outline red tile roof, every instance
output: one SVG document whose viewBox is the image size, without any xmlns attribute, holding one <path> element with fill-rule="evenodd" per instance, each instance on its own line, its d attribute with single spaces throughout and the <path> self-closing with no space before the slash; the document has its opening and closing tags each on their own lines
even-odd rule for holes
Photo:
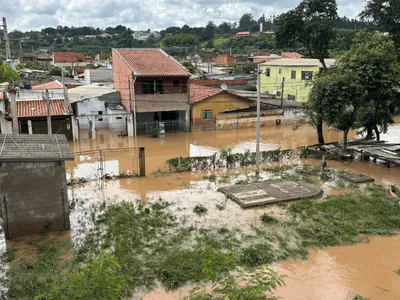
<svg viewBox="0 0 400 300">
<path fill-rule="evenodd" d="M 211 97 L 219 94 L 224 92 L 235 96 L 238 96 L 235 92 L 206 86 L 204 86 L 196 84 L 191 84 L 190 87 L 190 103 L 196 103 L 207 99 Z"/>
<path fill-rule="evenodd" d="M 250 35 L 250 32 L 246 31 L 248 32 L 237 32 L 236 35 Z"/>
<path fill-rule="evenodd" d="M 175 76 L 190 76 L 189 72 L 179 63 L 161 49 L 112 49 L 116 54 L 120 56 L 127 66 L 133 71 L 135 75 L 140 76 L 166 76 L 170 75 Z"/>
<path fill-rule="evenodd" d="M 83 52 L 55 52 L 53 53 L 54 59 L 54 63 L 66 63 L 83 62 L 85 57 Z"/>
<path fill-rule="evenodd" d="M 62 85 L 59 81 L 55 80 L 50 82 L 38 85 L 32 86 L 32 90 L 43 90 L 50 89 L 48 90 L 55 89 L 62 89 Z"/>
<path fill-rule="evenodd" d="M 281 58 L 302 58 L 303 56 L 301 54 L 294 52 L 285 52 L 281 54 Z"/>
<path fill-rule="evenodd" d="M 42 117 L 47 116 L 47 108 L 45 100 L 31 100 L 23 101 L 17 101 L 18 118 L 19 117 L 23 118 L 28 117 Z M 50 101 L 50 108 L 51 116 L 61 116 L 65 115 L 64 100 L 60 99 L 55 99 Z"/>
</svg>

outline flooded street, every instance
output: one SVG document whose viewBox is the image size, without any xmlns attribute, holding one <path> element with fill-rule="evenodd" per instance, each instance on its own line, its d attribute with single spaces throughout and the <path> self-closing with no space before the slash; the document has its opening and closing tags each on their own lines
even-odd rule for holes
<svg viewBox="0 0 400 300">
<path fill-rule="evenodd" d="M 70 238 L 75 245 L 81 245 L 89 229 L 95 227 L 92 212 L 104 201 L 108 203 L 131 202 L 155 203 L 163 198 L 170 203 L 168 210 L 175 215 L 180 224 L 198 229 L 209 229 L 214 227 L 239 228 L 245 234 L 260 225 L 260 216 L 265 213 L 285 218 L 279 205 L 244 210 L 217 191 L 219 187 L 251 180 L 255 175 L 253 167 L 227 170 L 169 173 L 165 161 L 173 157 L 206 156 L 211 155 L 223 147 L 233 146 L 235 151 L 241 153 L 247 150 L 255 151 L 255 129 L 241 129 L 225 131 L 210 131 L 168 134 L 163 138 L 153 138 L 142 136 L 136 138 L 119 137 L 117 132 L 98 131 L 96 140 L 86 140 L 70 143 L 72 152 L 82 152 L 76 156 L 75 162 L 66 162 L 68 177 L 85 177 L 89 182 L 69 188 L 69 198 L 74 206 L 70 216 L 71 225 Z M 286 286 L 277 290 L 276 295 L 285 299 L 351 299 L 356 293 L 372 299 L 400 299 L 400 276 L 394 272 L 400 268 L 400 235 L 390 237 L 372 237 L 369 243 L 358 244 L 353 246 L 331 247 L 321 250 L 311 250 L 307 260 L 299 260 L 284 261 L 274 264 L 274 268 L 281 273 L 288 275 Z M 132 148 L 145 146 L 146 156 L 146 177 L 138 178 L 121 178 L 103 181 L 99 180 L 99 149 Z M 300 146 L 315 144 L 317 140 L 315 129 L 305 126 L 293 131 L 291 126 L 263 127 L 261 133 L 261 150 L 286 149 L 295 149 Z M 354 161 L 350 162 L 328 161 L 328 167 L 358 173 L 362 173 L 375 179 L 376 183 L 387 185 L 394 184 L 400 186 L 400 168 L 391 168 L 369 161 Z M 138 167 L 138 156 L 135 151 L 105 152 L 103 156 L 105 169 L 102 173 L 114 175 L 129 171 L 136 171 Z M 185 286 L 167 293 L 162 286 L 142 295 L 144 300 L 168 299 L 181 299 L 189 294 L 191 286 Z M 396 124 L 389 127 L 389 132 L 382 136 L 383 140 L 400 143 L 400 117 Z M 308 159 L 297 159 L 285 163 L 289 165 L 304 164 L 320 166 L 322 160 Z M 325 142 L 332 142 L 342 139 L 342 133 L 325 130 Z M 5 272 L 4 239 L 0 238 L 0 256 L 3 262 L 0 267 L 0 279 Z M 199 204 L 205 207 L 209 213 L 202 216 L 193 215 L 194 207 Z M 341 190 L 326 186 L 322 188 L 330 195 L 341 194 Z M 8 247 L 23 248 L 23 240 L 19 241 L 6 242 Z M 264 170 L 261 174 L 263 180 L 275 178 Z M 355 138 L 354 132 L 348 138 Z"/>
</svg>

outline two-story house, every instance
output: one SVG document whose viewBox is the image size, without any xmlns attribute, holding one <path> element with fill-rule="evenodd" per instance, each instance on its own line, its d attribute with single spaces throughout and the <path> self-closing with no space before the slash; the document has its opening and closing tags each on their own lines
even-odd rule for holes
<svg viewBox="0 0 400 300">
<path fill-rule="evenodd" d="M 128 127 L 128 134 L 146 134 L 150 128 L 159 126 L 160 121 L 165 124 L 166 132 L 177 131 L 184 131 L 189 130 L 190 120 L 190 91 L 189 81 L 190 73 L 177 61 L 161 49 L 113 49 L 112 53 L 114 76 L 114 89 L 120 92 L 122 105 L 133 114 L 132 124 L 131 126 L 128 119 L 128 125 L 133 127 L 133 131 Z"/>
<path fill-rule="evenodd" d="M 283 87 L 283 98 L 286 99 L 302 102 L 306 101 L 312 87 L 312 81 L 314 77 L 322 68 L 321 62 L 317 59 L 287 58 L 281 58 L 260 64 L 260 69 L 262 73 L 260 77 L 261 92 L 276 95 L 277 97 L 281 97 L 282 89 Z M 333 59 L 325 59 L 325 62 L 328 68 L 337 62 Z"/>
</svg>

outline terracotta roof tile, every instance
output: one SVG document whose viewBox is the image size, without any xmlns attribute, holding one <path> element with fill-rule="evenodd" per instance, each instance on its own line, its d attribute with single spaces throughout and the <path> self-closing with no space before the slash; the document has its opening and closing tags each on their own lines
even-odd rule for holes
<svg viewBox="0 0 400 300">
<path fill-rule="evenodd" d="M 166 76 L 170 75 L 177 76 L 190 76 L 189 72 L 179 63 L 161 49 L 113 49 L 114 52 L 122 58 L 130 69 L 138 76 Z"/>
<path fill-rule="evenodd" d="M 53 54 L 55 63 L 66 63 L 83 62 L 85 57 L 83 52 L 54 52 Z"/>
<path fill-rule="evenodd" d="M 301 54 L 294 52 L 285 52 L 281 54 L 281 58 L 302 58 L 303 56 Z"/>
<path fill-rule="evenodd" d="M 55 80 L 55 81 L 48 82 L 43 84 L 32 86 L 32 90 L 36 90 L 57 89 L 62 89 L 62 85 L 59 81 Z"/>
<path fill-rule="evenodd" d="M 237 93 L 236 93 L 232 91 L 224 90 L 196 84 L 191 84 L 190 87 L 190 103 L 196 103 L 204 100 L 211 97 L 219 94 L 223 92 L 229 93 L 229 94 L 237 96 Z"/>
<path fill-rule="evenodd" d="M 40 117 L 47 116 L 47 108 L 45 100 L 31 100 L 25 101 L 17 101 L 18 117 L 24 118 L 25 117 Z M 54 99 L 56 100 L 51 100 L 50 105 L 51 116 L 61 116 L 65 115 L 64 100 L 60 99 Z"/>
</svg>

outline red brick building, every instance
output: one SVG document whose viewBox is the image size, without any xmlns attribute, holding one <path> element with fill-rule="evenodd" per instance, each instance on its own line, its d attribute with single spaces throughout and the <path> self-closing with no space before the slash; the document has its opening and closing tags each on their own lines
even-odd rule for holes
<svg viewBox="0 0 400 300">
<path fill-rule="evenodd" d="M 227 55 L 218 55 L 215 60 L 216 64 L 217 65 L 228 66 L 228 65 L 236 63 L 236 57 Z"/>
<path fill-rule="evenodd" d="M 85 56 L 83 52 L 54 52 L 52 58 L 52 64 L 55 66 L 61 67 L 65 67 L 84 66 L 90 63 L 92 59 L 88 56 Z"/>
<path fill-rule="evenodd" d="M 186 130 L 189 128 L 190 103 L 189 94 L 189 81 L 190 73 L 176 60 L 160 49 L 113 49 L 112 54 L 114 77 L 114 88 L 121 93 L 121 102 L 128 112 L 132 112 L 137 134 L 144 134 L 143 126 L 146 126 L 146 131 L 151 126 L 156 126 L 160 122 L 166 123 L 167 129 L 167 133 L 169 124 L 173 124 L 175 128 L 180 128 Z"/>
</svg>

